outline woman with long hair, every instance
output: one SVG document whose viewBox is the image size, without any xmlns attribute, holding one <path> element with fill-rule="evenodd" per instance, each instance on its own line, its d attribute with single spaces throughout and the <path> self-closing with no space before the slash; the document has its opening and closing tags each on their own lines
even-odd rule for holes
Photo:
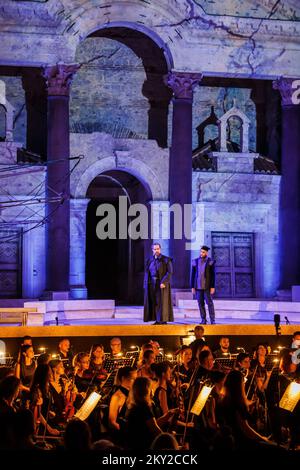
<svg viewBox="0 0 300 470">
<path fill-rule="evenodd" d="M 150 349 L 144 352 L 141 366 L 140 367 L 137 372 L 138 377 L 145 377 L 151 379 L 153 379 L 154 373 L 153 375 L 153 371 L 150 365 L 154 364 L 156 359 L 154 351 Z"/>
<path fill-rule="evenodd" d="M 15 370 L 15 376 L 21 380 L 21 384 L 20 389 L 23 393 L 23 396 L 27 396 L 26 392 L 29 392 L 34 374 L 36 369 L 36 363 L 34 359 L 34 348 L 30 345 L 22 345 L 20 351 L 18 359 Z"/>
<path fill-rule="evenodd" d="M 127 423 L 126 430 L 127 442 L 130 449 L 144 450 L 149 449 L 154 438 L 162 432 L 160 425 L 167 422 L 173 415 L 174 411 L 172 410 L 158 420 L 154 416 L 152 409 L 151 390 L 151 380 L 146 377 L 138 377 L 134 382 L 129 396 L 128 405 L 128 410 L 126 414 Z"/>
<path fill-rule="evenodd" d="M 224 384 L 223 393 L 223 397 L 217 407 L 217 422 L 230 427 L 235 440 L 236 446 L 239 448 L 248 448 L 253 444 L 269 443 L 268 439 L 258 433 L 249 425 L 248 421 L 250 417 L 249 409 L 251 402 L 247 399 L 245 391 L 243 374 L 237 370 L 232 370 L 227 376 Z"/>
<path fill-rule="evenodd" d="M 124 420 L 127 408 L 127 400 L 134 381 L 136 379 L 137 373 L 136 369 L 128 366 L 119 369 L 117 373 L 116 380 L 117 386 L 115 391 L 111 397 L 109 408 L 109 425 L 111 429 L 116 431 L 120 431 Z"/>
<path fill-rule="evenodd" d="M 52 419 L 55 415 L 51 409 L 51 402 L 50 381 L 52 376 L 51 373 L 51 367 L 47 364 L 40 364 L 36 369 L 33 379 L 30 391 L 31 395 L 31 406 L 34 416 L 36 434 L 39 430 L 39 423 L 43 426 L 50 435 L 57 436 L 61 433 L 50 424 Z"/>
</svg>

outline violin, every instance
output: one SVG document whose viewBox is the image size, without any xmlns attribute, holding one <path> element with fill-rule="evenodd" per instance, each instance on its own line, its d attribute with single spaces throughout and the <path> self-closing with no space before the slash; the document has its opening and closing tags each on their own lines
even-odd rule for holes
<svg viewBox="0 0 300 470">
<path fill-rule="evenodd" d="M 37 389 L 36 391 L 35 404 L 33 408 L 34 426 L 34 434 L 38 436 L 41 420 L 41 407 L 43 403 L 43 398 L 40 389 Z"/>
<path fill-rule="evenodd" d="M 75 385 L 75 373 L 70 384 L 68 385 L 66 380 L 62 379 L 62 383 L 64 390 L 64 396 L 65 404 L 63 414 L 65 421 L 69 420 L 74 416 L 76 411 L 74 405 L 77 395 L 77 389 Z"/>
</svg>

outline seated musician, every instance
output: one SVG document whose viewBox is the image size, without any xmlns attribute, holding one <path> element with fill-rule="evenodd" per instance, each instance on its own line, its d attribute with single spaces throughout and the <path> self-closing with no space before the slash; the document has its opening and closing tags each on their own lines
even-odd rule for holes
<svg viewBox="0 0 300 470">
<path fill-rule="evenodd" d="M 122 357 L 123 357 L 122 348 L 122 343 L 120 338 L 118 337 L 113 337 L 110 341 L 110 347 L 111 351 L 110 358 L 113 359 L 118 359 Z"/>
<path fill-rule="evenodd" d="M 136 369 L 128 366 L 120 368 L 117 373 L 115 382 L 118 384 L 115 391 L 111 397 L 109 405 L 109 412 L 108 421 L 111 431 L 114 442 L 116 439 L 118 443 L 122 442 L 123 437 L 120 433 L 120 431 L 124 431 L 125 416 L 127 409 L 127 403 L 128 396 L 133 384 L 134 380 L 136 379 L 137 373 Z"/>
<path fill-rule="evenodd" d="M 179 352 L 180 355 L 178 371 L 180 375 L 180 379 L 182 385 L 189 382 L 193 371 L 192 362 L 192 350 L 190 347 L 186 346 L 182 346 L 182 347 Z"/>
<path fill-rule="evenodd" d="M 90 368 L 91 371 L 96 375 L 95 380 L 97 383 L 101 383 L 103 381 L 107 378 L 107 372 L 103 367 L 105 359 L 105 354 L 103 345 L 99 344 L 94 344 L 91 351 Z"/>
<path fill-rule="evenodd" d="M 152 345 L 153 351 L 156 357 L 160 356 L 161 354 L 160 348 L 160 344 L 157 342 L 159 341 L 151 340 L 150 339 L 149 344 L 151 344 Z"/>
<path fill-rule="evenodd" d="M 144 354 L 147 350 L 149 350 L 154 352 L 154 347 L 152 343 L 150 342 L 143 344 L 140 349 L 139 357 L 137 363 L 138 370 L 143 364 Z M 155 357 L 156 359 L 156 355 L 155 353 Z"/>
<path fill-rule="evenodd" d="M 168 361 L 164 361 L 159 363 L 153 364 L 152 368 L 156 377 L 158 381 L 158 385 L 155 391 L 153 399 L 155 405 L 159 412 L 157 416 L 161 416 L 166 413 L 171 409 L 176 408 L 177 404 L 175 392 L 174 387 L 171 382 L 171 366 Z"/>
<path fill-rule="evenodd" d="M 16 366 L 15 371 L 15 375 L 21 380 L 21 384 L 20 388 L 22 392 L 24 399 L 28 398 L 28 393 L 30 390 L 30 388 L 36 368 L 36 362 L 34 358 L 34 351 L 32 345 L 26 344 L 21 346 L 19 357 Z"/>
<path fill-rule="evenodd" d="M 74 383 L 78 392 L 78 395 L 75 401 L 75 408 L 78 409 L 82 405 L 85 398 L 86 398 L 89 391 L 90 383 L 90 374 L 88 373 L 90 364 L 89 354 L 85 352 L 80 352 L 75 355 L 73 360 L 74 374 Z"/>
<path fill-rule="evenodd" d="M 151 389 L 151 380 L 145 377 L 137 377 L 134 382 L 129 396 L 128 405 L 128 409 L 126 413 L 126 432 L 127 444 L 129 449 L 135 449 L 141 451 L 149 449 L 154 438 L 162 432 L 162 430 L 160 426 L 168 422 L 173 416 L 175 411 L 171 410 L 165 415 L 157 419 L 155 417 L 152 410 Z"/>
<path fill-rule="evenodd" d="M 250 354 L 243 352 L 242 352 L 237 355 L 234 368 L 242 372 L 245 378 L 247 378 L 249 374 L 250 370 L 251 361 L 250 356 Z M 248 381 L 247 379 L 246 384 Z"/>
<path fill-rule="evenodd" d="M 243 374 L 239 371 L 233 369 L 226 377 L 224 385 L 224 395 L 221 401 L 217 407 L 217 412 L 218 422 L 222 425 L 229 426 L 233 435 L 237 449 L 246 449 L 248 450 L 257 445 L 270 442 L 267 438 L 259 434 L 249 425 L 248 421 L 250 417 L 249 410 L 251 403 L 246 397 Z"/>
<path fill-rule="evenodd" d="M 58 358 L 63 361 L 64 366 L 66 375 L 73 371 L 72 370 L 73 355 L 71 351 L 71 347 L 70 340 L 67 338 L 63 338 L 59 341 L 58 346 Z"/>
<path fill-rule="evenodd" d="M 68 385 L 71 381 L 66 379 L 64 366 L 62 361 L 58 359 L 54 359 L 49 362 L 49 365 L 51 369 L 50 390 L 51 395 L 52 399 L 52 409 L 55 413 L 55 423 L 60 425 L 65 423 L 65 413 L 66 403 L 65 396 L 68 389 Z"/>
<path fill-rule="evenodd" d="M 146 350 L 143 355 L 142 364 L 138 369 L 137 374 L 138 377 L 146 377 L 150 379 L 153 379 L 153 371 L 151 367 L 151 365 L 155 363 L 155 353 L 151 350 Z"/>
<path fill-rule="evenodd" d="M 255 382 L 257 390 L 263 394 L 265 391 L 267 389 L 271 374 L 271 371 L 267 370 L 267 361 L 268 349 L 266 345 L 259 343 L 256 347 L 251 364 L 251 371 L 253 375 L 254 373 Z"/>
<path fill-rule="evenodd" d="M 36 433 L 39 433 L 39 424 L 41 424 L 48 434 L 59 437 L 60 433 L 55 427 L 54 417 L 56 417 L 55 412 L 52 408 L 52 401 L 50 388 L 51 372 L 51 367 L 47 364 L 40 364 L 36 369 L 33 379 L 30 391 L 31 397 L 31 408 L 34 414 Z"/>
<path fill-rule="evenodd" d="M 220 340 L 219 341 L 219 347 L 213 354 L 215 358 L 219 358 L 230 357 L 231 352 L 230 351 L 230 342 L 229 337 L 225 336 L 221 336 Z"/>
</svg>

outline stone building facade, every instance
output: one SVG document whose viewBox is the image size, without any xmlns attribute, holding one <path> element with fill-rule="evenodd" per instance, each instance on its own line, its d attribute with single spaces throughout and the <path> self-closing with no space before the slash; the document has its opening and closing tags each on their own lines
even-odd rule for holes
<svg viewBox="0 0 300 470">
<path fill-rule="evenodd" d="M 141 303 L 144 258 L 149 254 L 151 240 L 117 240 L 98 243 L 95 237 L 98 204 L 109 203 L 116 207 L 119 196 L 126 196 L 131 204 L 142 203 L 150 210 L 165 210 L 174 204 L 193 204 L 193 228 L 198 227 L 198 241 L 210 245 L 217 262 L 217 292 L 220 297 L 274 297 L 278 289 L 289 289 L 300 282 L 299 198 L 300 108 L 298 101 L 300 41 L 299 6 L 291 0 L 273 10 L 270 2 L 228 0 L 221 5 L 170 0 L 146 2 L 119 0 L 106 5 L 102 1 L 50 0 L 45 3 L 28 2 L 19 9 L 17 1 L 0 0 L 1 9 L 0 26 L 0 157 L 2 180 L 0 187 L 0 287 L 2 297 L 47 298 L 114 298 L 124 303 Z M 174 258 L 174 288 L 189 288 L 190 262 L 198 250 L 185 250 L 186 238 L 178 239 L 162 240 L 163 250 Z M 216 119 L 209 122 L 200 140 L 197 127 L 208 118 L 212 105 Z"/>
</svg>

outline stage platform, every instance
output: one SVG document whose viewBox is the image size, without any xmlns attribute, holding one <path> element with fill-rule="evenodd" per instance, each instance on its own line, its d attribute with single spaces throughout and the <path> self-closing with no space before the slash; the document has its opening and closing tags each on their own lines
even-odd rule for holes
<svg viewBox="0 0 300 470">
<path fill-rule="evenodd" d="M 24 307 L 37 309 L 35 313 L 29 313 L 27 326 L 56 325 L 57 321 L 59 325 L 66 325 L 93 325 L 98 324 L 105 325 L 136 325 L 143 324 L 143 306 L 116 306 L 114 300 L 58 300 L 56 301 L 37 301 L 24 302 Z M 273 323 L 275 314 L 279 314 L 281 318 L 281 323 L 300 324 L 300 302 L 290 302 L 267 299 L 217 299 L 214 301 L 216 314 L 216 323 L 225 325 L 230 324 L 268 325 Z M 174 325 L 194 324 L 200 322 L 200 316 L 197 301 L 189 299 L 178 298 L 174 310 Z"/>
<path fill-rule="evenodd" d="M 153 322 L 143 323 L 143 306 L 116 306 L 114 300 L 72 300 L 50 301 L 23 301 L 23 306 L 27 308 L 34 308 L 35 312 L 28 314 L 28 321 L 26 326 L 6 324 L 2 321 L 0 328 L 0 338 L 17 338 L 28 334 L 35 337 L 59 337 L 63 336 L 82 337 L 140 336 L 185 336 L 190 334 L 196 324 L 200 323 L 200 317 L 197 302 L 189 299 L 178 299 L 177 306 L 174 306 L 174 322 L 163 325 L 153 325 Z M 226 334 L 232 336 L 275 335 L 274 314 L 279 314 L 281 318 L 281 335 L 292 335 L 295 330 L 300 329 L 300 302 L 283 302 L 271 300 L 248 299 L 244 300 L 225 300 L 216 299 L 215 303 L 216 317 L 216 325 L 205 324 L 205 334 L 215 336 Z M 285 324 L 287 319 L 290 324 Z"/>
</svg>

